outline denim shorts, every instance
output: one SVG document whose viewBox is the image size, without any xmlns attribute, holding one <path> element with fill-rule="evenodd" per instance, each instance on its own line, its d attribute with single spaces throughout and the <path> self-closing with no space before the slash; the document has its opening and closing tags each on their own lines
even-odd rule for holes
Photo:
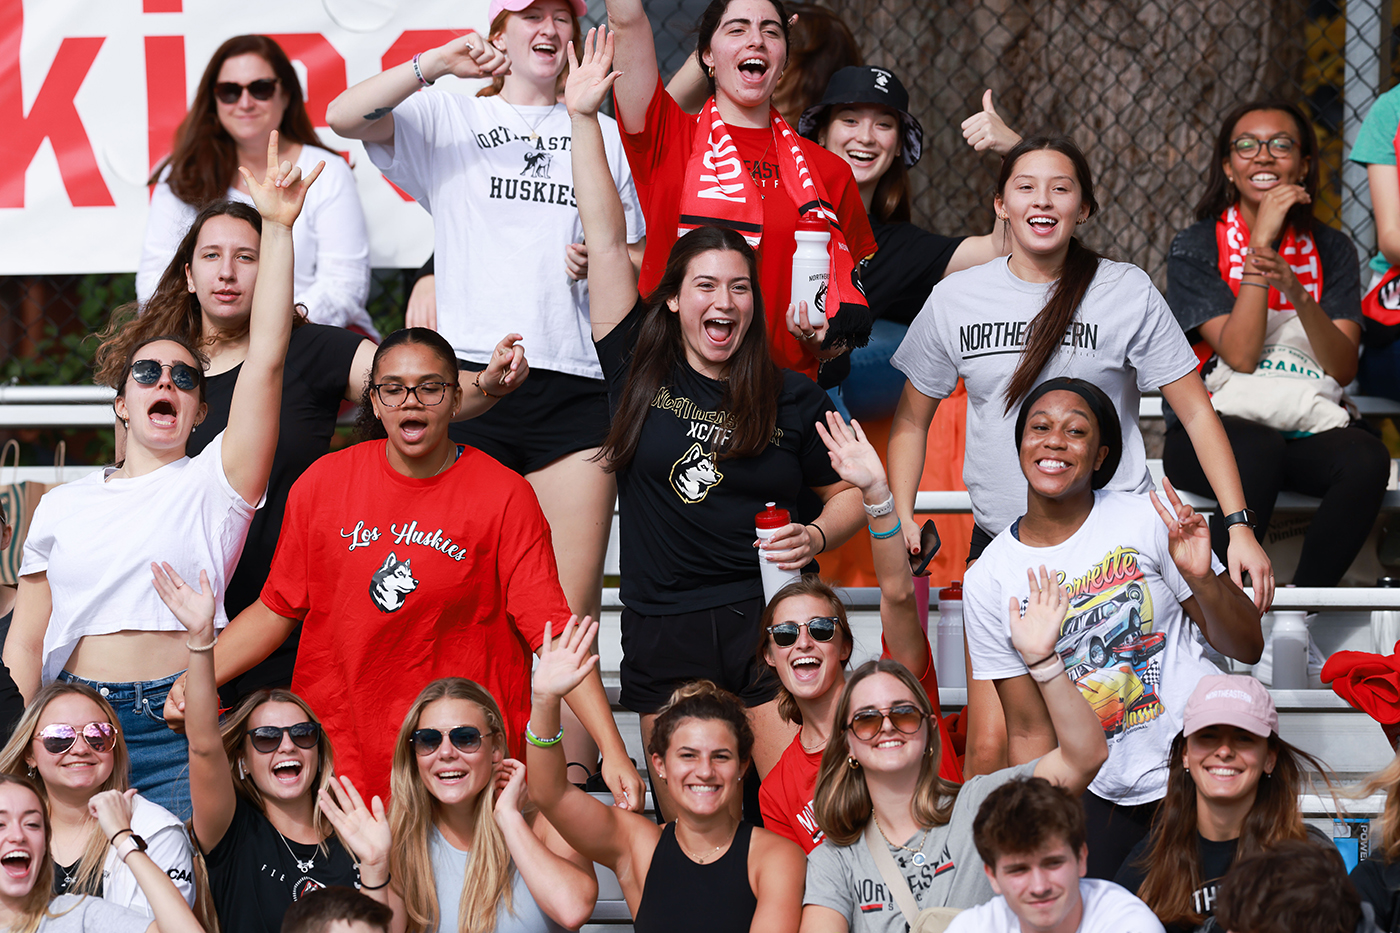
<svg viewBox="0 0 1400 933">
<path fill-rule="evenodd" d="M 184 735 L 171 730 L 163 717 L 164 704 L 171 687 L 183 671 L 155 681 L 124 683 L 110 683 L 87 680 L 63 670 L 56 679 L 90 686 L 116 709 L 120 727 L 124 735 L 131 763 L 130 783 L 145 798 L 164 807 L 183 820 L 191 817 L 187 739 Z"/>
</svg>

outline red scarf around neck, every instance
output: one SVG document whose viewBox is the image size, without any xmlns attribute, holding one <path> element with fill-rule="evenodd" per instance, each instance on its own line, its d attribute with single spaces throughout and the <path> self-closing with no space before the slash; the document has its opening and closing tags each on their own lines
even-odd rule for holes
<svg viewBox="0 0 1400 933">
<path fill-rule="evenodd" d="M 744 167 L 736 145 L 720 115 L 715 99 L 711 97 L 699 116 L 694 143 L 686 169 L 679 216 L 678 237 L 705 225 L 727 227 L 741 234 L 751 246 L 757 248 L 763 236 L 763 202 L 759 190 Z M 770 123 L 777 142 L 774 149 L 783 188 L 801 217 L 812 213 L 827 220 L 832 231 L 827 250 L 831 261 L 828 296 L 824 308 L 831 328 L 824 346 L 864 346 L 868 341 L 873 318 L 862 290 L 853 257 L 846 241 L 835 209 L 818 178 L 809 167 L 797 136 L 776 109 L 770 107 Z M 787 308 L 770 308 L 768 314 L 786 314 Z"/>
<path fill-rule="evenodd" d="M 1221 216 L 1216 225 L 1219 269 L 1222 277 L 1235 295 L 1239 296 L 1250 233 L 1236 205 L 1230 205 Z M 1291 226 L 1286 228 L 1277 252 L 1290 266 L 1301 283 L 1315 301 L 1320 301 L 1322 286 L 1322 275 L 1319 255 L 1312 237 L 1308 234 L 1297 235 Z M 1268 308 L 1273 311 L 1292 311 L 1296 310 L 1283 292 L 1271 286 L 1268 293 Z"/>
</svg>

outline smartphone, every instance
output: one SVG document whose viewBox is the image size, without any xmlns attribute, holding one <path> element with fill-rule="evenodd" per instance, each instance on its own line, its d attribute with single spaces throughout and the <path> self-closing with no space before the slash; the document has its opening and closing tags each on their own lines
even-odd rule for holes
<svg viewBox="0 0 1400 933">
<path fill-rule="evenodd" d="M 928 572 L 928 565 L 937 554 L 941 546 L 941 540 L 933 519 L 927 519 L 921 527 L 920 538 L 920 554 L 909 554 L 909 559 L 913 576 L 925 576 Z"/>
</svg>

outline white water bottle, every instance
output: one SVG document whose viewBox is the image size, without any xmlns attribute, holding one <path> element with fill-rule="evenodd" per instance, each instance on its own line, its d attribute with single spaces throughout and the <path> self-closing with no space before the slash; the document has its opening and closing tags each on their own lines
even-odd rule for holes
<svg viewBox="0 0 1400 933">
<path fill-rule="evenodd" d="M 828 253 L 830 234 L 828 222 L 820 216 L 800 218 L 795 231 L 795 247 L 792 269 L 791 302 L 800 307 L 800 302 L 807 301 L 806 323 L 808 327 L 815 328 L 820 320 L 825 317 L 825 304 L 830 272 L 830 259 Z"/>
<path fill-rule="evenodd" d="M 967 687 L 964 650 L 963 595 L 961 581 L 954 581 L 947 587 L 939 590 L 938 599 L 939 620 L 937 630 L 935 669 L 940 687 Z M 930 698 L 933 702 L 938 703 L 937 698 Z"/>
<path fill-rule="evenodd" d="M 1276 689 L 1306 689 L 1308 685 L 1308 632 L 1306 624 L 1306 613 L 1301 611 L 1275 611 L 1273 628 L 1270 639 L 1272 647 L 1272 669 L 1271 686 Z"/>
<path fill-rule="evenodd" d="M 1372 652 L 1382 655 L 1388 655 L 1393 653 L 1400 638 L 1400 610 L 1373 610 L 1370 615 Z M 1390 577 L 1382 577 L 1376 582 L 1376 587 L 1389 588 L 1400 586 L 1400 578 Z"/>
<path fill-rule="evenodd" d="M 768 559 L 767 552 L 759 547 L 759 561 L 764 593 L 765 604 L 771 601 L 774 595 L 784 586 L 800 578 L 800 572 L 796 570 L 787 570 L 779 568 L 777 564 Z M 791 523 L 788 510 L 777 508 L 775 502 L 767 502 L 765 510 L 755 516 L 756 535 L 761 542 L 767 542 L 781 528 Z"/>
</svg>

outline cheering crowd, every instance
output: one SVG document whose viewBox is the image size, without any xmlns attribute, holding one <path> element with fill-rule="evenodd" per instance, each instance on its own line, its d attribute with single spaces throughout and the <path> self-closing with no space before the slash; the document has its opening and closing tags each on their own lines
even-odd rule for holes
<svg viewBox="0 0 1400 933">
<path fill-rule="evenodd" d="M 115 389 L 117 463 L 45 494 L 28 527 L 0 686 L 0 718 L 14 727 L 0 754 L 0 925 L 16 931 L 554 931 L 587 923 L 599 898 L 598 865 L 615 874 L 636 930 L 804 933 L 1393 930 L 1400 924 L 1400 764 L 1367 785 L 1389 795 L 1377 853 L 1348 876 L 1334 845 L 1303 822 L 1298 797 L 1313 780 L 1333 786 L 1326 764 L 1283 740 L 1269 690 L 1211 659 L 1258 662 L 1276 578 L 1260 542 L 1281 489 L 1320 497 L 1292 583 L 1333 587 L 1363 547 L 1390 477 L 1387 447 L 1347 408 L 1346 385 L 1390 392 L 1400 315 L 1391 261 L 1400 265 L 1400 91 L 1381 97 L 1352 154 L 1369 165 L 1382 251 L 1366 285 L 1349 239 L 1312 218 L 1320 163 L 1312 123 L 1291 101 L 1244 102 L 1222 118 L 1194 223 L 1172 241 L 1165 298 L 1139 267 L 1098 255 L 1075 235 L 1096 214 L 1093 157 L 1065 135 L 1017 135 L 986 98 L 961 127 L 969 146 L 1000 155 L 991 233 L 949 237 L 912 224 L 909 168 L 922 157 L 923 131 L 896 73 L 864 65 L 848 28 L 822 7 L 771 0 L 712 0 L 699 19 L 695 55 L 664 85 L 642 0 L 607 0 L 608 25 L 582 33 L 583 0 L 491 0 L 488 24 L 351 87 L 329 105 L 328 124 L 433 215 L 436 254 L 409 299 L 406 328 L 380 336 L 365 311 L 370 272 L 364 219 L 347 162 L 320 145 L 288 56 L 267 36 L 230 38 L 208 64 L 154 187 L 136 304 L 115 310 L 96 354 L 96 380 Z M 975 520 L 964 590 L 968 708 L 946 720 L 914 582 L 934 555 L 914 508 L 926 456 L 961 456 Z M 819 572 L 820 555 L 855 537 L 868 542 L 880 593 L 881 657 L 848 670 L 855 643 L 843 601 Z M 621 545 L 621 706 L 640 715 L 646 780 L 628 755 L 598 670 L 596 627 L 614 502 Z M 1166 481 L 1154 487 L 1137 416 L 1143 391 L 1164 398 Z M 930 424 L 961 383 L 966 389 L 966 453 L 929 444 Z M 344 402 L 359 404 L 358 442 L 328 454 Z M 487 80 L 475 97 L 433 88 L 446 75 Z M 1210 520 L 1181 501 L 1176 486 L 1220 503 Z M 889 419 L 889 450 L 876 450 L 861 423 Z M 815 254 L 817 292 L 793 270 Z"/>
</svg>

